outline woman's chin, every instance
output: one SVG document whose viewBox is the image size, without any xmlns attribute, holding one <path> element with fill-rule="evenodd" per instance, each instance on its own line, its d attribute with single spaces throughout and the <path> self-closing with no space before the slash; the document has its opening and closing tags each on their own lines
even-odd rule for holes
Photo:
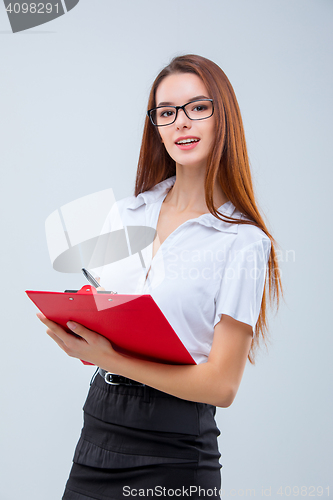
<svg viewBox="0 0 333 500">
<path fill-rule="evenodd" d="M 194 159 L 186 158 L 188 159 L 181 159 L 177 158 L 179 159 L 174 159 L 176 163 L 176 167 L 180 168 L 205 169 L 207 160 L 206 159 L 202 160 Z"/>
</svg>

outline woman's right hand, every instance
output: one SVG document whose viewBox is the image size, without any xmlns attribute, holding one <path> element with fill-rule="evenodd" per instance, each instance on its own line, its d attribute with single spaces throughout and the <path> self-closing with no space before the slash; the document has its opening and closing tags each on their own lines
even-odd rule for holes
<svg viewBox="0 0 333 500">
<path fill-rule="evenodd" d="M 96 288 L 96 291 L 105 291 L 105 288 L 100 286 Z M 100 277 L 96 278 L 96 280 L 99 284 L 100 282 Z"/>
</svg>

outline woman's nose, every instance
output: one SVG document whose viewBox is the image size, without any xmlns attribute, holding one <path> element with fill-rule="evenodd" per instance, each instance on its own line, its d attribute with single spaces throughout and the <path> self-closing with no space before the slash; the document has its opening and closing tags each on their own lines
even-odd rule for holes
<svg viewBox="0 0 333 500">
<path fill-rule="evenodd" d="M 186 115 L 183 109 L 179 109 L 178 112 L 177 118 L 175 122 L 176 126 L 176 128 L 185 128 L 183 127 L 190 128 L 191 126 L 191 121 Z"/>
</svg>

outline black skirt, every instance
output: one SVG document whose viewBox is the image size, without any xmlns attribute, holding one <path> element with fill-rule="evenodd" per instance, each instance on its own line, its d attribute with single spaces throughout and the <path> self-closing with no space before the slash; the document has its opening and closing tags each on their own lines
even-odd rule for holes
<svg viewBox="0 0 333 500">
<path fill-rule="evenodd" d="M 215 421 L 216 408 L 212 405 L 192 402 L 180 399 L 147 386 L 108 385 L 98 373 L 93 379 L 84 407 L 84 424 L 74 455 L 73 464 L 62 500 L 117 500 L 135 496 L 153 498 L 168 498 L 172 496 L 182 498 L 200 498 L 205 497 L 220 498 L 221 478 L 217 438 L 220 433 Z"/>
</svg>

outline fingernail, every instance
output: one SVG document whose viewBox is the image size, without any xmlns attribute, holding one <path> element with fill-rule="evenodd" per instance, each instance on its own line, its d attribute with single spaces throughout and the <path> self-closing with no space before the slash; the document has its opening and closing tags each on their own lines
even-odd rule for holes
<svg viewBox="0 0 333 500">
<path fill-rule="evenodd" d="M 45 316 L 41 313 L 36 313 L 36 315 L 39 319 L 43 319 Z"/>
<path fill-rule="evenodd" d="M 71 321 L 67 322 L 67 326 L 71 329 L 74 330 L 77 326 L 77 324 Z"/>
</svg>

